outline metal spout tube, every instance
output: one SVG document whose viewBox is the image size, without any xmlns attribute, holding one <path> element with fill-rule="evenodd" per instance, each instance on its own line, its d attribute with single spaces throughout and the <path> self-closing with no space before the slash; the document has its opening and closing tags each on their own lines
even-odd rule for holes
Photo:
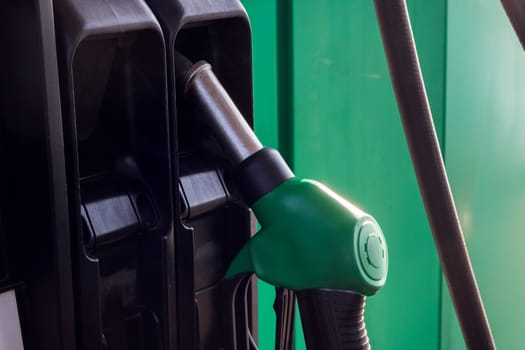
<svg viewBox="0 0 525 350">
<path fill-rule="evenodd" d="M 235 167 L 253 154 L 262 149 L 262 145 L 238 109 L 213 72 L 211 66 L 203 60 L 193 64 L 179 52 L 176 56 L 177 80 L 182 83 L 178 88 L 182 88 L 186 97 L 191 100 L 198 109 L 199 115 L 211 129 L 224 151 L 225 155 Z"/>
<path fill-rule="evenodd" d="M 396 98 L 417 178 L 438 253 L 467 347 L 471 349 L 495 349 L 495 345 L 472 268 L 452 196 L 435 130 L 420 68 L 405 0 L 374 0 L 375 5 Z"/>
</svg>

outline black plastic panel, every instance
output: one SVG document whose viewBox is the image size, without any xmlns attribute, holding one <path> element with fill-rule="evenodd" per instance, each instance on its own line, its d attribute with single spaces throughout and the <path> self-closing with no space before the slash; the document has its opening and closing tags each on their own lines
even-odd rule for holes
<svg viewBox="0 0 525 350">
<path fill-rule="evenodd" d="M 185 265 L 178 272 L 180 277 L 190 279 L 194 282 L 187 300 L 194 306 L 188 315 L 196 320 L 197 328 L 186 325 L 200 348 L 205 349 L 245 349 L 247 345 L 247 333 L 238 331 L 256 326 L 255 313 L 251 304 L 255 297 L 255 290 L 249 286 L 246 275 L 232 281 L 224 281 L 223 277 L 230 262 L 252 232 L 248 209 L 236 201 L 225 188 L 221 169 L 225 166 L 215 159 L 199 154 L 191 155 L 187 153 L 180 158 L 180 185 L 181 197 L 188 208 L 182 216 L 182 224 L 190 230 L 176 232 L 183 237 L 190 237 L 185 253 Z M 181 341 L 191 341 L 190 337 L 181 337 Z M 179 314 L 182 317 L 188 314 Z"/>
<path fill-rule="evenodd" d="M 74 240 L 75 278 L 75 299 L 78 311 L 77 328 L 79 349 L 175 349 L 176 324 L 175 319 L 175 263 L 172 225 L 170 155 L 167 125 L 167 90 L 164 42 L 160 27 L 149 8 L 141 0 L 110 0 L 106 1 L 56 0 L 61 88 L 71 223 L 70 228 Z"/>
<path fill-rule="evenodd" d="M 1 204 L 2 209 L 0 261 L 0 289 L 16 287 L 25 349 L 75 349 L 75 335 L 70 247 L 62 133 L 53 11 L 51 0 L 23 0 L 3 3 L 0 13 L 0 41 L 4 47 L 0 57 L 0 115 Z"/>
<path fill-rule="evenodd" d="M 178 102 L 175 79 L 174 51 L 179 50 L 193 60 L 206 60 L 213 65 L 214 71 L 249 123 L 253 121 L 251 33 L 248 19 L 240 2 L 236 0 L 213 1 L 201 0 L 147 0 L 164 29 L 168 61 L 168 74 L 172 153 L 177 155 L 172 164 L 175 173 L 180 173 L 180 179 L 174 187 L 177 191 L 174 196 L 176 213 L 181 213 L 180 220 L 175 226 L 177 263 L 179 336 L 178 345 L 180 349 L 249 349 L 247 329 L 255 333 L 257 315 L 254 309 L 255 288 L 250 287 L 248 275 L 232 281 L 224 281 L 222 277 L 235 253 L 251 236 L 250 215 L 248 209 L 229 193 L 224 185 L 223 174 L 231 169 L 222 162 L 220 151 L 205 125 L 198 123 L 192 107 Z"/>
<path fill-rule="evenodd" d="M 4 233 L 2 227 L 2 220 L 0 216 L 0 283 L 1 283 L 6 280 L 8 276 L 7 267 L 7 262 L 6 249 L 7 247 L 5 242 Z"/>
<path fill-rule="evenodd" d="M 5 236 L 3 219 L 4 207 L 6 200 L 4 195 L 5 191 L 4 189 L 5 183 L 4 176 L 3 172 L 0 172 L 0 286 L 8 278 L 7 255 L 7 244 Z M 4 150 L 3 138 L 0 134 L 0 150 Z M 0 152 L 0 156 L 4 154 L 3 152 Z"/>
</svg>

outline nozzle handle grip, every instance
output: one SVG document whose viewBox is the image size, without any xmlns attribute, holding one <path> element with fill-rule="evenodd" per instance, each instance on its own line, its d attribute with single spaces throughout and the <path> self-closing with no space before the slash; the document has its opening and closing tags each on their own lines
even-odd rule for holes
<svg viewBox="0 0 525 350">
<path fill-rule="evenodd" d="M 314 290 L 305 290 L 296 292 L 306 344 L 308 350 L 348 350 L 353 349 L 366 350 L 370 349 L 369 341 L 364 321 L 364 315 L 365 297 L 348 291 L 316 289 Z"/>
</svg>

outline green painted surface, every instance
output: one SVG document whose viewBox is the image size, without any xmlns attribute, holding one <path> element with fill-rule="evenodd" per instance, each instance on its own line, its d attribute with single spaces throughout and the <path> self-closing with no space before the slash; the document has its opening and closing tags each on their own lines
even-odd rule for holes
<svg viewBox="0 0 525 350">
<path fill-rule="evenodd" d="M 276 146 L 280 142 L 291 154 L 297 174 L 322 181 L 351 199 L 375 216 L 382 226 L 389 244 L 391 266 L 387 285 L 378 295 L 368 300 L 366 318 L 373 346 L 380 349 L 463 349 L 464 344 L 445 284 L 440 282 L 440 272 L 399 121 L 371 2 L 359 0 L 321 2 L 310 0 L 296 1 L 282 8 L 292 12 L 283 18 L 291 29 L 287 34 L 291 49 L 287 57 L 279 57 L 277 49 L 277 11 L 275 0 L 244 0 L 253 24 L 254 40 L 256 130 L 266 144 Z M 525 325 L 525 306 L 518 302 L 525 291 L 525 284 L 518 277 L 525 260 L 520 251 L 525 242 L 525 235 L 520 234 L 525 223 L 520 211 L 525 206 L 525 189 L 522 183 L 525 170 L 525 138 L 520 134 L 525 128 L 523 113 L 525 102 L 519 94 L 525 87 L 525 57 L 498 1 L 479 0 L 437 1 L 411 0 L 409 7 L 438 133 L 445 134 L 445 159 L 460 217 L 498 348 L 525 348 L 525 337 L 520 337 Z M 275 322 L 272 306 L 274 295 L 273 287 L 260 283 L 260 349 L 273 349 Z M 277 61 L 289 69 L 291 83 L 283 89 L 282 79 L 277 78 Z M 281 97 L 291 94 L 291 106 L 281 109 L 277 102 L 277 88 L 280 81 Z M 297 349 L 304 349 L 300 324 L 297 330 Z M 293 112 L 293 119 L 283 115 L 286 111 Z M 443 292 L 441 313 L 439 300 Z"/>
<path fill-rule="evenodd" d="M 383 228 L 389 247 L 390 261 L 388 282 L 376 296 L 368 298 L 365 318 L 373 348 L 382 349 L 437 349 L 439 345 L 440 287 L 440 272 L 437 258 L 404 137 L 388 73 L 372 2 L 359 0 L 343 1 L 323 1 L 303 0 L 294 2 L 294 62 L 294 128 L 293 133 L 295 169 L 297 174 L 321 181 L 347 197 L 375 217 Z M 446 9 L 444 1 L 420 1 L 409 1 L 409 7 L 433 110 L 440 132 L 443 125 Z"/>
<path fill-rule="evenodd" d="M 525 265 L 525 254 L 521 251 L 525 245 L 525 217 L 522 212 L 525 207 L 525 114 L 525 100 L 522 95 L 525 90 L 525 55 L 504 13 L 499 1 L 479 0 L 458 0 L 449 2 L 447 82 L 446 137 L 446 163 L 459 214 L 486 309 L 493 331 L 498 349 L 525 349 L 525 305 L 522 300 L 525 293 L 524 269 Z M 442 339 L 443 349 L 464 349 L 465 347 L 448 295 L 444 293 Z"/>
<path fill-rule="evenodd" d="M 278 124 L 277 101 L 277 54 L 276 41 L 277 37 L 276 26 L 276 9 L 275 0 L 244 0 L 243 3 L 250 17 L 252 27 L 253 45 L 254 94 L 255 124 L 255 129 L 258 136 L 264 145 L 271 147 L 278 147 Z"/>
<path fill-rule="evenodd" d="M 276 1 L 246 0 L 254 29 L 255 89 L 257 130 L 267 144 L 278 144 L 291 154 L 297 174 L 321 181 L 354 201 L 376 217 L 384 229 L 389 245 L 391 265 L 388 283 L 378 295 L 368 300 L 366 318 L 373 346 L 380 349 L 462 349 L 464 345 L 445 283 L 441 281 L 439 267 L 402 132 L 371 2 L 358 0 L 321 2 L 310 0 L 292 1 L 278 10 L 292 11 L 278 27 Z M 525 205 L 525 191 L 522 182 L 525 166 L 524 137 L 519 133 L 525 126 L 521 111 L 525 110 L 525 102 L 519 94 L 525 86 L 525 57 L 498 1 L 461 0 L 452 2 L 413 0 L 408 2 L 425 79 L 438 132 L 445 146 L 445 159 L 461 220 L 498 348 L 525 348 L 525 340 L 521 335 L 525 327 L 525 305 L 518 302 L 525 291 L 525 284 L 516 278 L 525 262 L 520 251 L 525 239 L 520 233 L 524 224 L 520 211 Z M 273 287 L 261 284 L 260 329 L 261 350 L 273 349 L 275 322 L 271 306 L 274 296 Z M 290 105 L 283 109 L 277 102 L 277 86 L 280 82 L 280 99 L 288 92 Z M 277 39 L 288 35 L 288 45 L 276 52 Z M 304 349 L 300 326 L 297 333 L 297 349 Z M 275 77 L 278 71 L 289 75 L 290 81 Z M 289 64 L 288 68 L 277 69 L 276 62 Z M 291 120 L 284 114 L 292 111 Z M 276 28 L 287 31 L 278 34 Z"/>
</svg>

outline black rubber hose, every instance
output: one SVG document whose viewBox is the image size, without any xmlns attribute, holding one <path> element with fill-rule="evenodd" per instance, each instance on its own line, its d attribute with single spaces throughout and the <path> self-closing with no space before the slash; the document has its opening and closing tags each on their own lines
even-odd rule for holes
<svg viewBox="0 0 525 350">
<path fill-rule="evenodd" d="M 520 41 L 525 50 L 525 2 L 522 0 L 500 0 Z"/>
<path fill-rule="evenodd" d="M 393 85 L 398 105 L 420 190 L 423 199 L 442 267 L 462 330 L 466 345 L 470 349 L 495 349 L 495 345 L 472 268 L 453 200 L 432 118 L 419 64 L 406 4 L 404 0 L 374 0 L 376 13 L 380 27 Z"/>
<path fill-rule="evenodd" d="M 318 290 L 304 290 L 296 292 L 301 318 L 307 350 L 367 350 L 371 349 L 364 320 L 365 297 L 348 291 L 328 290 L 316 289 Z"/>
</svg>

